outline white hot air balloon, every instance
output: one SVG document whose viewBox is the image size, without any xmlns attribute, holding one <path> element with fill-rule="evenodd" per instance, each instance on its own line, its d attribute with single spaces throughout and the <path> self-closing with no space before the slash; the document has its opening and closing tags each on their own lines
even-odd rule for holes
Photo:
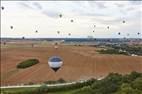
<svg viewBox="0 0 142 94">
<path fill-rule="evenodd" d="M 48 63 L 51 68 L 52 68 L 56 73 L 58 69 L 59 70 L 61 67 L 63 63 L 62 59 L 58 56 L 53 56 L 49 58 Z"/>
</svg>

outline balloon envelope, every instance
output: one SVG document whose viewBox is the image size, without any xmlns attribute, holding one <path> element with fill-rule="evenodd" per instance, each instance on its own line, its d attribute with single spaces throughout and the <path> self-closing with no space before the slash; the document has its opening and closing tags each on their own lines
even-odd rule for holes
<svg viewBox="0 0 142 94">
<path fill-rule="evenodd" d="M 38 30 L 37 30 L 34 32 L 38 33 Z"/>
<path fill-rule="evenodd" d="M 60 31 L 57 31 L 58 34 L 60 34 Z"/>
<path fill-rule="evenodd" d="M 2 5 L 1 9 L 4 10 L 4 7 Z"/>
<path fill-rule="evenodd" d="M 72 33 L 67 34 L 70 36 L 71 34 Z"/>
<path fill-rule="evenodd" d="M 109 26 L 106 27 L 109 29 Z"/>
<path fill-rule="evenodd" d="M 124 23 L 125 23 L 124 19 L 123 22 Z"/>
<path fill-rule="evenodd" d="M 51 68 L 56 72 L 62 65 L 63 63 L 62 59 L 58 56 L 53 56 L 49 58 L 48 63 Z"/>
<path fill-rule="evenodd" d="M 70 21 L 73 22 L 73 20 Z"/>
<path fill-rule="evenodd" d="M 13 26 L 10 26 L 11 29 L 13 29 Z"/>
<path fill-rule="evenodd" d="M 62 14 L 60 14 L 59 16 L 61 19 L 62 15 Z"/>
</svg>

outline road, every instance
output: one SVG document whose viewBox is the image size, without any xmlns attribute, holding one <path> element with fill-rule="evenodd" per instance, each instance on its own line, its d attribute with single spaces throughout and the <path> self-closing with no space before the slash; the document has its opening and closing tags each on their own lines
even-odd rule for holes
<svg viewBox="0 0 142 94">
<path fill-rule="evenodd" d="M 43 85 L 44 84 L 38 84 L 34 85 L 18 85 L 8 86 L 4 86 L 0 87 L 1 89 L 8 88 L 20 88 L 33 87 L 39 87 Z M 48 87 L 59 86 L 72 85 L 70 84 L 82 83 L 87 81 L 89 80 L 85 80 L 83 81 L 79 81 L 66 83 L 54 84 L 47 84 Z"/>
</svg>

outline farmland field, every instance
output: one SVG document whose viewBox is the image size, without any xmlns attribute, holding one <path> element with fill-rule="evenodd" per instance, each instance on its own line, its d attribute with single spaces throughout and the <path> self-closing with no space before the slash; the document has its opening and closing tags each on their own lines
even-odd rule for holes
<svg viewBox="0 0 142 94">
<path fill-rule="evenodd" d="M 111 72 L 115 72 L 123 74 L 125 74 L 129 73 L 133 71 L 142 72 L 142 63 L 141 61 L 142 57 L 140 56 L 131 56 L 119 55 L 103 54 L 99 54 L 96 50 L 101 49 L 99 48 L 91 47 L 87 46 L 83 46 L 63 45 L 59 45 L 59 49 L 55 49 L 53 45 L 50 43 L 45 43 L 47 42 L 42 43 L 38 43 L 33 46 L 35 47 L 32 47 L 30 42 L 16 42 L 12 43 L 9 43 L 5 45 L 1 45 L 1 63 L 0 61 L 1 68 L 1 72 L 0 70 L 1 76 L 1 85 L 12 85 L 19 84 L 38 83 L 42 83 L 46 81 L 57 80 L 61 78 L 67 81 L 70 81 L 93 78 L 91 77 L 98 78 L 103 77 L 107 75 Z M 56 73 L 49 67 L 47 62 L 49 57 L 54 56 L 52 55 L 57 55 L 61 57 L 63 60 L 63 66 Z M 18 69 L 17 70 L 16 65 L 25 60 L 32 58 L 36 58 L 37 59 L 41 62 L 31 67 L 24 69 Z"/>
</svg>

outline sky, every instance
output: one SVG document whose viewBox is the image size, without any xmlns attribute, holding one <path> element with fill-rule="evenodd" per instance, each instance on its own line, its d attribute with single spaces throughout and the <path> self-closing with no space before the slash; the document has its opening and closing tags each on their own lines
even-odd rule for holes
<svg viewBox="0 0 142 94">
<path fill-rule="evenodd" d="M 97 38 L 125 38 L 123 37 L 130 38 L 142 38 L 142 1 L 1 1 L 1 7 L 3 6 L 4 8 L 3 10 L 1 9 L 1 37 L 22 38 L 20 37 L 31 38 L 86 38 L 90 37 Z M 59 17 L 60 14 L 62 14 L 62 17 Z M 13 26 L 13 29 L 10 28 L 10 26 Z M 38 30 L 38 32 L 37 33 L 34 31 Z M 109 29 L 107 28 L 109 25 Z M 56 32 L 60 32 L 59 34 Z M 118 34 L 120 31 L 120 35 Z M 73 22 L 70 21 L 73 20 Z M 125 23 L 122 22 L 125 21 Z M 68 34 L 70 33 L 71 35 Z"/>
</svg>

